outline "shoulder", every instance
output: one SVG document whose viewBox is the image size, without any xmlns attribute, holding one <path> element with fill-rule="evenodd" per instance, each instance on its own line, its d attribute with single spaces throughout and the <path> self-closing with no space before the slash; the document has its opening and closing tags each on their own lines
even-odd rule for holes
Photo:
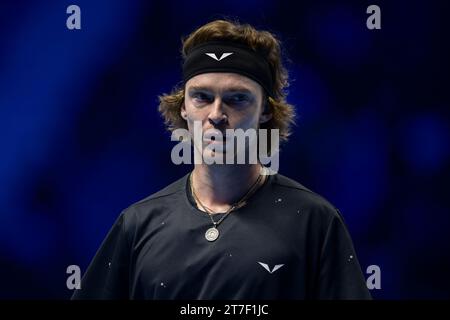
<svg viewBox="0 0 450 320">
<path fill-rule="evenodd" d="M 126 225 L 139 224 L 150 218 L 154 212 L 161 213 L 169 211 L 176 205 L 176 201 L 179 201 L 181 195 L 183 194 L 189 174 L 186 174 L 185 176 L 171 183 L 162 189 L 132 204 L 122 211 L 123 218 Z"/>
<path fill-rule="evenodd" d="M 336 219 L 343 220 L 341 213 L 334 205 L 323 196 L 306 187 L 298 181 L 278 173 L 279 174 L 274 175 L 272 180 L 273 190 L 276 194 L 285 195 L 290 201 L 294 201 L 303 214 L 310 215 L 315 219 L 319 218 L 323 221 L 331 222 L 331 220 Z"/>
</svg>

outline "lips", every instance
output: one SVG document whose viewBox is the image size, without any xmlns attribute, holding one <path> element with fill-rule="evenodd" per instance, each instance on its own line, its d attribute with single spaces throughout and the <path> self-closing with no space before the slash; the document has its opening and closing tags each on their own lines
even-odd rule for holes
<svg viewBox="0 0 450 320">
<path fill-rule="evenodd" d="M 208 129 L 204 135 L 204 139 L 202 139 L 206 142 L 213 143 L 223 143 L 227 140 L 226 133 L 224 133 L 218 130 L 214 130 Z M 222 137 L 221 139 L 219 138 Z"/>
<path fill-rule="evenodd" d="M 212 138 L 207 138 L 206 141 L 217 142 L 225 142 L 226 140 L 225 136 L 224 138 L 223 136 L 222 139 L 218 139 L 217 137 L 210 137 Z"/>
<path fill-rule="evenodd" d="M 208 144 L 223 144 L 227 142 L 224 140 L 218 140 L 206 139 L 208 140 L 203 140 Z"/>
</svg>

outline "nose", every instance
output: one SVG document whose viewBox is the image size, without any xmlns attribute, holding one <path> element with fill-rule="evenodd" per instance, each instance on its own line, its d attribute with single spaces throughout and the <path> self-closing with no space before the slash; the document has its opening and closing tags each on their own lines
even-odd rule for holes
<svg viewBox="0 0 450 320">
<path fill-rule="evenodd" d="M 223 108 L 223 104 L 220 98 L 217 98 L 214 102 L 210 113 L 208 117 L 208 120 L 212 125 L 217 126 L 223 125 L 227 123 L 228 119 L 227 115 L 224 112 Z"/>
</svg>

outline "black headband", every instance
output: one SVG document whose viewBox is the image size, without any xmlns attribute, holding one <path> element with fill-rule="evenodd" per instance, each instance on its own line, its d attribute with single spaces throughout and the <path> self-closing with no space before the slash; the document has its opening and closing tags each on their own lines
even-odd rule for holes
<svg viewBox="0 0 450 320">
<path fill-rule="evenodd" d="M 183 77 L 184 85 L 191 78 L 202 73 L 215 72 L 229 72 L 243 75 L 259 83 L 270 97 L 274 97 L 273 84 L 273 78 L 270 66 L 265 58 L 245 45 L 233 42 L 219 41 L 212 41 L 201 44 L 195 47 L 188 53 L 183 65 Z"/>
</svg>

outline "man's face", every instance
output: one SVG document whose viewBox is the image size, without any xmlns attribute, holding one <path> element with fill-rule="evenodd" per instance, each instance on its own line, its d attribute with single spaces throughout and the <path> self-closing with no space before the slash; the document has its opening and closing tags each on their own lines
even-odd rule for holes
<svg viewBox="0 0 450 320">
<path fill-rule="evenodd" d="M 203 132 L 210 129 L 214 129 L 220 131 L 225 139 L 226 133 L 226 129 L 258 129 L 261 123 L 268 121 L 270 118 L 270 114 L 263 114 L 263 89 L 258 83 L 244 76 L 233 73 L 203 73 L 192 78 L 186 83 L 185 90 L 185 97 L 181 112 L 182 117 L 187 120 L 188 129 L 193 136 L 194 121 L 200 121 Z M 209 141 L 206 138 L 203 142 L 203 148 L 211 143 L 218 144 L 223 144 L 223 141 Z"/>
</svg>

